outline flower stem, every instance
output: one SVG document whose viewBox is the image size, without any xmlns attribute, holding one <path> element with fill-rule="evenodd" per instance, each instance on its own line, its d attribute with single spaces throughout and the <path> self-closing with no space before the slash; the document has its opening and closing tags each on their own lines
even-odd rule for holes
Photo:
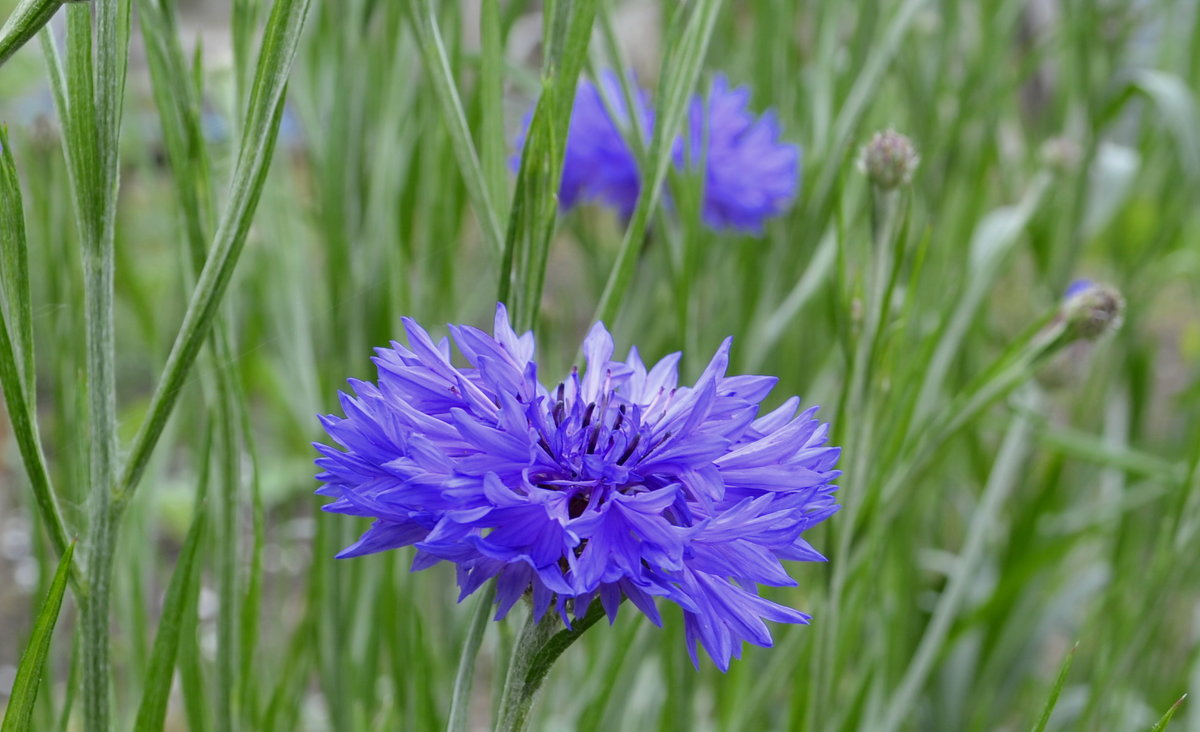
<svg viewBox="0 0 1200 732">
<path fill-rule="evenodd" d="M 536 622 L 531 612 L 516 641 L 500 705 L 500 718 L 496 728 L 499 732 L 520 732 L 528 728 L 530 712 L 541 685 L 555 660 L 589 628 L 605 615 L 599 602 L 595 600 L 585 616 L 576 620 L 570 629 L 561 629 L 561 621 L 556 614 L 549 612 Z"/>
<path fill-rule="evenodd" d="M 469 713 L 470 699 L 476 661 L 481 644 L 492 610 L 493 601 L 495 596 L 495 582 L 490 582 L 485 588 L 482 596 L 478 599 L 459 662 L 456 674 L 450 713 L 447 725 L 448 732 L 461 732 L 466 729 Z"/>
</svg>

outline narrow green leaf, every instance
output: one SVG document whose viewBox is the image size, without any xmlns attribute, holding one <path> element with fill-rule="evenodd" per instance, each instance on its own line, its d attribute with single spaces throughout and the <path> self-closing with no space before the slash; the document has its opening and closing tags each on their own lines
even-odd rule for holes
<svg viewBox="0 0 1200 732">
<path fill-rule="evenodd" d="M 657 117 L 648 153 L 649 169 L 643 170 L 642 185 L 635 209 L 592 320 L 601 320 L 611 324 L 632 281 L 638 254 L 645 237 L 650 218 L 657 206 L 671 162 L 674 142 L 683 124 L 691 95 L 696 86 L 721 6 L 720 0 L 699 0 L 692 8 L 686 24 L 675 42 L 670 42 L 661 68 L 661 84 L 657 107 Z"/>
<path fill-rule="evenodd" d="M 6 130 L 0 127 L 0 242 L 0 384 L 20 455 L 33 492 L 38 512 L 58 555 L 64 555 L 68 545 L 68 531 L 53 488 L 38 429 L 35 399 L 32 323 L 23 206 Z M 77 569 L 72 571 L 72 582 L 78 588 L 82 579 Z"/>
<path fill-rule="evenodd" d="M 71 566 L 75 545 L 72 541 L 62 556 L 46 597 L 36 617 L 31 637 L 21 658 L 3 722 L 0 728 L 3 732 L 16 732 L 30 729 L 35 700 L 46 662 L 54 629 L 59 616 Z"/>
<path fill-rule="evenodd" d="M 23 386 L 31 407 L 36 410 L 36 394 L 31 295 L 23 200 L 6 127 L 0 125 L 0 284 L 0 289 L 4 294 L 0 304 L 9 319 L 13 342 L 20 356 Z"/>
<path fill-rule="evenodd" d="M 989 213 L 980 220 L 972 236 L 970 248 L 970 266 L 965 287 L 948 324 L 941 333 L 935 353 L 927 370 L 915 403 L 914 424 L 919 425 L 937 406 L 939 393 L 944 387 L 946 375 L 959 353 L 979 309 L 1002 269 L 1001 265 L 1015 246 L 1030 220 L 1043 201 L 1051 183 L 1049 174 L 1042 172 L 1034 178 L 1021 200 L 1015 205 L 1001 207 Z"/>
<path fill-rule="evenodd" d="M 1175 713 L 1187 697 L 1186 693 L 1178 699 L 1156 723 L 1149 732 L 1161 732 L 1166 729 L 1170 721 Z"/>
<path fill-rule="evenodd" d="M 495 591 L 495 582 L 489 582 L 478 599 L 465 641 L 455 679 L 450 713 L 447 725 L 448 732 L 462 732 L 467 729 L 468 716 L 475 669 L 475 662 L 487 626 L 491 618 Z"/>
<path fill-rule="evenodd" d="M 173 680 L 177 653 L 192 585 L 198 581 L 198 549 L 204 535 L 207 511 L 201 499 L 197 503 L 193 520 L 186 537 L 167 589 L 146 677 L 146 684 L 136 720 L 135 729 L 139 732 L 149 732 L 163 729 Z M 198 494 L 202 497 L 206 489 L 202 482 Z"/>
<path fill-rule="evenodd" d="M 1164 123 L 1175 138 L 1183 173 L 1193 179 L 1200 175 L 1200 107 L 1186 81 L 1175 74 L 1159 70 L 1144 68 L 1130 73 L 1131 86 L 1146 95 L 1156 106 Z"/>
<path fill-rule="evenodd" d="M 247 405 L 249 401 L 239 388 L 233 403 L 238 409 L 243 449 L 249 464 L 249 480 L 252 522 L 252 536 L 245 593 L 240 604 L 239 638 L 240 666 L 239 702 L 244 721 L 252 727 L 258 712 L 258 695 L 260 686 L 255 671 L 263 586 L 263 551 L 265 543 L 266 522 L 263 502 L 258 455 Z"/>
<path fill-rule="evenodd" d="M 43 27 L 47 24 L 65 0 L 23 0 L 13 12 L 0 30 L 0 67 L 22 47 Z"/>
<path fill-rule="evenodd" d="M 1032 732 L 1043 732 L 1056 706 L 1058 699 L 1063 688 L 1076 651 L 1078 647 L 1077 642 L 1067 654 L 1061 666 L 1055 682 L 1051 690 L 1039 719 L 1032 728 Z"/>
<path fill-rule="evenodd" d="M 595 0 L 575 3 L 557 3 L 547 18 L 545 31 L 547 49 L 543 69 L 543 92 L 531 121 L 513 203 L 514 214 L 510 219 L 501 279 L 501 300 L 509 300 L 508 291 L 513 288 L 513 320 L 519 329 L 532 329 L 536 324 L 549 250 L 557 219 L 557 195 L 562 175 L 563 159 L 578 78 L 587 56 L 587 49 L 597 9 Z"/>
<path fill-rule="evenodd" d="M 119 503 L 126 503 L 136 488 L 193 364 L 209 332 L 242 250 L 268 171 L 277 138 L 286 84 L 311 0 L 280 0 L 273 5 L 263 40 L 246 118 L 247 123 L 229 192 L 229 202 L 221 217 L 205 266 L 200 275 L 145 419 L 136 436 L 120 482 Z"/>
<path fill-rule="evenodd" d="M 482 2 L 481 7 L 481 36 L 482 52 L 480 74 L 481 120 L 480 141 L 481 164 L 493 205 L 497 208 L 498 220 L 504 220 L 508 214 L 499 208 L 506 203 L 508 169 L 506 161 L 507 141 L 505 137 L 503 99 L 504 37 L 501 25 L 499 2 Z"/>
<path fill-rule="evenodd" d="M 503 239 L 500 222 L 489 189 L 489 184 L 472 141 L 466 117 L 438 26 L 434 5 L 428 0 L 406 0 L 405 8 L 442 113 L 462 175 L 485 238 L 491 248 L 498 254 L 503 252 Z"/>
</svg>

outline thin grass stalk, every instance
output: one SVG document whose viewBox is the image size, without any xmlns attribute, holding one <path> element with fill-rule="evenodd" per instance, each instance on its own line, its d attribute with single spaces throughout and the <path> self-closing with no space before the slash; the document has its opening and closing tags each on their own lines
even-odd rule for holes
<svg viewBox="0 0 1200 732">
<path fill-rule="evenodd" d="M 75 174 L 72 178 L 83 253 L 85 339 L 89 426 L 89 523 L 85 545 L 88 594 L 82 605 L 84 672 L 84 725 L 87 730 L 109 730 L 109 605 L 116 536 L 112 498 L 116 468 L 115 344 L 113 307 L 114 285 L 114 229 L 118 181 L 116 171 L 128 36 L 122 33 L 122 21 L 128 23 L 128 3 L 117 0 L 97 0 L 94 10 L 73 5 L 69 14 L 67 94 L 69 109 L 66 144 Z M 94 21 L 96 42 L 94 60 L 92 38 Z"/>
<path fill-rule="evenodd" d="M 663 60 L 661 102 L 648 153 L 650 166 L 644 176 L 636 205 L 592 320 L 612 323 L 618 312 L 633 278 L 638 253 L 642 247 L 652 214 L 657 207 L 670 165 L 676 136 L 683 125 L 690 95 L 695 88 L 721 6 L 720 0 L 701 0 L 691 10 L 691 14 L 677 46 L 669 46 Z"/>
<path fill-rule="evenodd" d="M 476 602 L 476 607 L 472 617 L 462 651 L 455 679 L 450 713 L 447 725 L 447 732 L 463 732 L 467 727 L 476 660 L 488 624 L 491 618 L 495 589 L 495 582 L 489 582 Z"/>
<path fill-rule="evenodd" d="M 243 136 L 227 206 L 221 217 L 212 245 L 150 405 L 147 416 L 139 429 L 121 477 L 117 503 L 122 506 L 129 501 L 136 489 L 193 364 L 209 332 L 244 245 L 250 224 L 263 188 L 277 138 L 286 82 L 311 0 L 279 0 L 273 6 L 261 50 L 247 115 L 248 134 Z"/>
<path fill-rule="evenodd" d="M 847 509 L 836 534 L 835 560 L 829 594 L 828 631 L 820 637 L 821 652 L 815 654 L 811 682 L 809 723 L 815 724 L 825 699 L 827 679 L 837 673 L 836 641 L 841 620 L 840 610 L 849 574 L 849 550 L 855 534 L 857 518 L 868 500 L 867 491 L 872 483 L 870 471 L 876 407 L 872 398 L 875 391 L 869 384 L 872 368 L 878 358 L 879 336 L 890 312 L 890 295 L 896 267 L 902 256 L 904 240 L 903 222 L 907 214 L 907 203 L 898 191 L 886 191 L 872 185 L 872 260 L 865 274 L 867 292 L 863 306 L 864 318 L 862 330 L 857 337 L 847 385 L 842 396 L 837 418 L 852 425 L 847 432 L 847 451 L 852 462 L 847 477 L 848 492 Z"/>
<path fill-rule="evenodd" d="M 899 728 L 907 716 L 958 614 L 971 582 L 976 579 L 978 566 L 997 515 L 1023 472 L 1033 430 L 1033 420 L 1025 414 L 1019 413 L 1013 417 L 1001 446 L 984 491 L 971 517 L 966 533 L 965 543 L 956 560 L 955 569 L 942 593 L 898 688 L 892 694 L 882 724 L 877 728 L 884 732 L 893 732 Z M 1038 397 L 1035 392 L 1025 396 L 1025 408 L 1031 411 L 1038 411 Z"/>
</svg>

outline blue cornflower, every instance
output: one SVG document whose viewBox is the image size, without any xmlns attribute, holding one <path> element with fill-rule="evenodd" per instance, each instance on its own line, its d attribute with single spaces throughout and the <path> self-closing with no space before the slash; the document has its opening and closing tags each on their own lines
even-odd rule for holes
<svg viewBox="0 0 1200 732">
<path fill-rule="evenodd" d="M 618 75 L 607 70 L 601 76 L 599 85 L 586 80 L 579 82 L 569 127 L 558 203 L 565 211 L 582 202 L 596 200 L 610 205 L 626 218 L 632 215 L 640 188 L 640 175 L 635 155 L 625 138 L 637 139 L 633 130 L 634 119 L 630 116 Z M 645 92 L 635 87 L 634 96 L 637 123 L 644 140 L 648 138 L 654 122 L 654 115 Z M 528 116 L 517 143 L 518 151 L 523 148 L 529 120 Z M 518 155 L 511 161 L 514 169 L 518 168 L 520 159 Z"/>
<path fill-rule="evenodd" d="M 785 211 L 798 192 L 800 147 L 780 141 L 780 126 L 771 110 L 756 118 L 747 108 L 750 92 L 746 87 L 730 89 L 726 77 L 718 74 L 707 97 L 696 96 L 690 103 L 684 137 L 674 141 L 674 162 L 677 168 L 702 172 L 704 189 L 702 220 L 714 229 L 761 233 L 764 221 Z M 559 196 L 564 211 L 583 201 L 598 200 L 613 207 L 626 218 L 632 214 L 641 185 L 636 158 L 621 130 L 633 125 L 616 73 L 603 72 L 599 86 L 585 80 L 580 83 L 572 113 Z M 636 116 L 644 139 L 649 139 L 656 118 L 644 90 L 635 89 Z M 525 134 L 523 130 L 517 146 L 522 147 Z M 513 159 L 514 168 L 519 162 L 519 156 Z"/>
<path fill-rule="evenodd" d="M 317 443 L 320 494 L 334 498 L 327 511 L 375 518 L 372 526 L 340 558 L 415 545 L 414 571 L 444 560 L 456 563 L 460 600 L 495 578 L 498 620 L 526 593 L 538 619 L 552 607 L 569 623 L 569 611 L 580 617 L 597 597 L 612 621 L 624 597 L 658 625 L 657 597 L 681 606 L 693 663 L 699 641 L 722 671 L 741 651 L 742 641 L 768 647 L 773 640 L 763 620 L 807 624 L 808 615 L 760 597 L 757 585 L 795 585 L 780 560 L 823 561 L 801 534 L 839 509 L 833 497 L 839 448 L 826 446 L 828 426 L 814 419 L 815 407 L 799 413 L 795 396 L 763 416 L 759 405 L 777 380 L 766 376 L 725 376 L 731 340 L 726 339 L 694 386 L 678 386 L 678 352 L 647 368 L 634 348 L 624 361 L 613 360 L 613 339 L 600 323 L 592 328 L 582 346 L 588 365 L 549 389 L 539 382 L 532 333 L 515 334 L 503 306 L 497 306 L 493 336 L 468 326 L 450 326 L 450 333 L 468 367 L 453 364 L 449 339 L 436 342 L 413 319 L 403 320 L 409 344 L 377 349 L 378 383 L 351 380 L 354 395 L 340 394 L 345 417 L 323 416 L 323 426 L 341 449 Z"/>
<path fill-rule="evenodd" d="M 746 87 L 730 88 L 724 75 L 716 75 L 707 98 L 695 96 L 691 102 L 683 151 L 676 161 L 689 168 L 703 167 L 704 178 L 703 221 L 713 228 L 760 234 L 765 220 L 784 212 L 796 195 L 799 178 L 800 149 L 796 145 L 780 141 L 780 128 L 773 112 L 769 110 L 757 119 L 747 108 L 751 91 Z"/>
</svg>

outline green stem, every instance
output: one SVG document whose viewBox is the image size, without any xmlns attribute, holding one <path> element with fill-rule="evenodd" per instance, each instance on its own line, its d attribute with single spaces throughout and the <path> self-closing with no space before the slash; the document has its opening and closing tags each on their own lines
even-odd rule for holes
<svg viewBox="0 0 1200 732">
<path fill-rule="evenodd" d="M 889 315 L 890 288 L 895 264 L 899 259 L 896 250 L 903 245 L 901 220 L 905 214 L 899 192 L 872 188 L 872 237 L 873 255 L 870 268 L 867 272 L 867 297 L 864 306 L 864 325 L 855 347 L 850 377 L 837 417 L 842 420 L 852 419 L 853 429 L 847 433 L 847 450 L 852 462 L 847 474 L 847 496 L 845 516 L 840 520 L 829 599 L 828 620 L 831 628 L 823 637 L 823 652 L 814 655 L 814 661 L 824 664 L 819 670 L 814 668 L 810 707 L 814 716 L 825 697 L 826 680 L 836 667 L 836 640 L 842 597 L 849 574 L 848 556 L 858 518 L 867 499 L 866 491 L 870 483 L 869 470 L 874 422 L 871 416 L 871 390 L 868 385 L 872 366 L 876 360 L 880 332 Z"/>
<path fill-rule="evenodd" d="M 456 674 L 451 707 L 447 728 L 448 732 L 461 732 L 467 728 L 471 693 L 473 683 L 476 661 L 492 610 L 495 593 L 495 582 L 489 582 L 478 600 L 460 658 Z"/>
<path fill-rule="evenodd" d="M 1018 414 L 1012 420 L 983 494 L 971 518 L 965 541 L 945 590 L 941 594 L 931 620 L 903 677 L 888 706 L 882 731 L 891 732 L 899 728 L 920 691 L 956 617 L 970 583 L 975 580 L 979 563 L 998 511 L 1024 469 L 1034 422 L 1027 414 Z M 1028 409 L 1037 410 L 1036 394 L 1030 394 Z"/>
<path fill-rule="evenodd" d="M 103 509 L 93 514 L 88 534 L 90 551 L 86 566 L 88 592 L 81 604 L 83 652 L 83 720 L 85 731 L 105 732 L 112 728 L 109 719 L 109 638 L 110 634 L 109 615 L 113 561 L 116 537 L 114 515 L 109 501 L 103 500 Z M 107 488 L 93 492 L 108 494 Z"/>
<path fill-rule="evenodd" d="M 557 614 L 548 611 L 539 621 L 535 621 L 531 612 L 516 641 L 500 704 L 500 718 L 496 728 L 500 732 L 520 732 L 528 728 L 530 713 L 537 694 L 553 662 L 589 628 L 605 615 L 599 602 L 595 600 L 584 617 L 576 619 L 570 629 L 561 629 L 561 622 Z"/>
</svg>

